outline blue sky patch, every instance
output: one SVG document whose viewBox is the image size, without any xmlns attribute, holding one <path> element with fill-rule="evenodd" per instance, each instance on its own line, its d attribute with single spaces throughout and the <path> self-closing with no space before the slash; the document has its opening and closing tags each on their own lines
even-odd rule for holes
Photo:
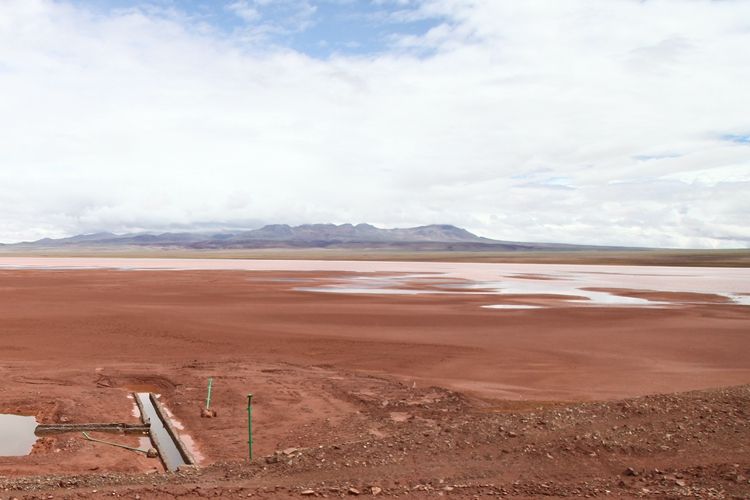
<svg viewBox="0 0 750 500">
<path fill-rule="evenodd" d="M 750 145 L 750 134 L 726 134 L 721 136 L 721 139 L 725 141 L 741 144 L 746 144 Z"/>
<path fill-rule="evenodd" d="M 326 58 L 336 54 L 359 55 L 375 54 L 392 48 L 395 40 L 402 36 L 423 35 L 446 20 L 420 12 L 418 1 L 378 0 L 204 0 L 86 0 L 74 0 L 75 4 L 99 13 L 107 13 L 119 10 L 136 9 L 156 15 L 168 16 L 178 14 L 193 22 L 207 24 L 228 35 L 234 36 L 248 44 L 282 46 L 317 58 Z"/>
</svg>

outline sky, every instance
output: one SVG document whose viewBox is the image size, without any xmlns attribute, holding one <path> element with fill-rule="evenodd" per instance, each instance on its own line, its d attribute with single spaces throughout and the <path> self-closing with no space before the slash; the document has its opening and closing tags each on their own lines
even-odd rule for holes
<svg viewBox="0 0 750 500">
<path fill-rule="evenodd" d="M 483 236 L 506 240 L 687 248 L 750 248 L 750 0 L 0 0 L 0 243 L 105 231 L 115 232 L 250 229 L 269 223 L 370 223 L 386 228 L 438 223 L 458 225 Z"/>
</svg>

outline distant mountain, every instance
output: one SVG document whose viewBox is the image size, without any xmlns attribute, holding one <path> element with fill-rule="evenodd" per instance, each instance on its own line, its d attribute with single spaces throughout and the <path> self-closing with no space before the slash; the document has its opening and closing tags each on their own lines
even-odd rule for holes
<svg viewBox="0 0 750 500">
<path fill-rule="evenodd" d="M 448 225 L 433 225 L 399 229 L 381 229 L 369 224 L 360 224 L 356 225 L 348 224 L 337 225 L 331 224 L 307 224 L 293 227 L 288 225 L 268 225 L 260 229 L 239 233 L 230 238 L 230 241 L 267 241 L 304 242 L 356 242 L 360 243 L 371 242 L 487 242 L 493 241 L 475 235 L 463 229 Z"/>
<path fill-rule="evenodd" d="M 383 249 L 396 249 L 420 251 L 465 251 L 568 250 L 600 248 L 611 248 L 548 243 L 527 243 L 494 240 L 478 236 L 464 229 L 451 225 L 430 225 L 408 228 L 382 229 L 369 224 L 308 224 L 297 226 L 274 224 L 257 229 L 244 231 L 207 233 L 200 232 L 115 234 L 106 232 L 56 239 L 47 238 L 36 241 L 0 246 L 9 250 L 64 249 L 112 249 L 133 247 L 200 249 L 316 248 Z"/>
</svg>

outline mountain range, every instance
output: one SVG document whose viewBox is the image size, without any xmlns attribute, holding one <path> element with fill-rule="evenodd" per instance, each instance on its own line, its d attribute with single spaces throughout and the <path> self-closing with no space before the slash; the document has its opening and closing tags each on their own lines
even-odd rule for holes
<svg viewBox="0 0 750 500">
<path fill-rule="evenodd" d="M 9 249 L 114 249 L 126 247 L 170 248 L 191 249 L 251 249 L 274 248 L 320 248 L 434 251 L 540 251 L 601 249 L 616 248 L 550 243 L 530 243 L 494 240 L 478 236 L 464 229 L 451 225 L 438 224 L 406 228 L 384 229 L 368 224 L 309 224 L 294 226 L 283 224 L 274 224 L 251 230 L 208 232 L 182 232 L 113 234 L 106 232 L 81 235 L 58 239 L 45 238 L 40 240 L 0 246 Z"/>
</svg>

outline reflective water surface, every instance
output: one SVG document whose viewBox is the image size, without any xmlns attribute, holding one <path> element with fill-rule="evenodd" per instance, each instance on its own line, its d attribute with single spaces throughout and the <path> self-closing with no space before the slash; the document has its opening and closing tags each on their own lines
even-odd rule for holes
<svg viewBox="0 0 750 500">
<path fill-rule="evenodd" d="M 37 423 L 35 417 L 31 416 L 23 416 L 8 414 L 0 414 L 0 456 L 24 456 L 30 453 L 37 438 L 34 433 Z"/>
<path fill-rule="evenodd" d="M 562 303 L 574 306 L 668 307 L 678 302 L 667 295 L 655 299 L 629 296 L 629 291 L 650 292 L 711 294 L 719 297 L 718 304 L 750 305 L 750 268 L 723 268 L 543 264 L 469 263 L 374 261 L 257 260 L 237 259 L 78 258 L 0 257 L 0 269 L 97 269 L 104 268 L 126 270 L 213 270 L 339 272 L 351 274 L 331 282 L 330 278 L 309 279 L 297 289 L 306 292 L 399 295 L 462 293 L 476 295 L 512 296 L 525 295 L 552 296 Z M 487 306 L 498 301 L 489 299 Z"/>
<path fill-rule="evenodd" d="M 137 396 L 151 425 L 151 431 L 155 436 L 159 444 L 158 448 L 161 454 L 161 457 L 168 470 L 175 471 L 181 465 L 186 463 L 183 458 L 174 441 L 164 425 L 152 403 L 148 393 L 137 393 Z"/>
</svg>

